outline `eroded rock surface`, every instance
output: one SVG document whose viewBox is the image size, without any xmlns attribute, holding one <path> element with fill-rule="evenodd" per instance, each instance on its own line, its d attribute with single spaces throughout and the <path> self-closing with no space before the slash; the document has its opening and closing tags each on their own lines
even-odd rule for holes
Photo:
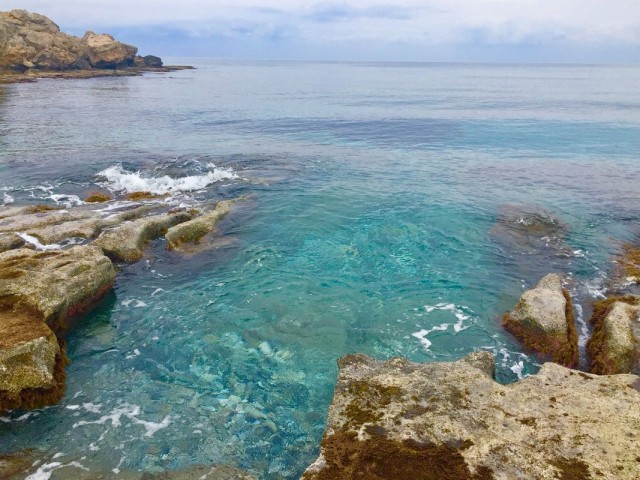
<svg viewBox="0 0 640 480">
<path fill-rule="evenodd" d="M 21 10 L 13 10 L 8 12 L 0 12 L 0 68 L 18 71 L 30 69 L 59 70 L 97 68 L 112 68 L 132 66 L 138 48 L 117 41 L 109 35 L 88 32 L 81 38 L 63 33 L 53 21 L 42 15 Z"/>
<path fill-rule="evenodd" d="M 420 364 L 397 358 L 384 362 L 362 355 L 349 355 L 339 360 L 339 374 L 319 457 L 303 475 L 303 480 L 394 479 L 437 480 L 494 479 L 594 479 L 599 478 L 640 479 L 640 444 L 637 437 L 640 425 L 640 378 L 634 375 L 599 376 L 576 372 L 554 363 L 545 363 L 539 373 L 509 385 L 501 385 L 493 380 L 494 362 L 492 355 L 486 352 L 476 352 L 457 362 Z"/>
<path fill-rule="evenodd" d="M 112 260 L 123 261 L 140 260 L 147 241 L 162 237 L 172 227 L 187 223 L 186 228 L 174 231 L 180 241 L 196 241 L 215 226 L 218 220 L 228 214 L 233 201 L 223 201 L 212 211 L 184 210 L 173 211 L 161 200 L 141 203 L 132 201 L 92 204 L 66 209 L 44 205 L 0 208 L 0 410 L 19 408 L 33 408 L 54 403 L 60 399 L 64 389 L 64 369 L 67 359 L 56 335 L 67 326 L 70 318 L 91 308 L 114 284 L 116 273 Z M 79 241 L 85 244 L 73 246 Z"/>
<path fill-rule="evenodd" d="M 232 207 L 236 200 L 226 200 L 218 203 L 214 209 L 197 217 L 185 222 L 169 228 L 165 236 L 168 242 L 169 249 L 175 249 L 184 243 L 197 243 L 203 237 L 212 231 L 218 222 L 228 215 Z"/>
<path fill-rule="evenodd" d="M 567 291 L 563 289 L 561 277 L 557 274 L 548 274 L 539 281 L 535 288 L 524 292 L 514 310 L 504 315 L 503 319 L 504 327 L 522 341 L 524 345 L 545 357 L 566 366 L 575 366 L 578 362 L 578 343 L 572 304 L 570 296 Z"/>
<path fill-rule="evenodd" d="M 588 345 L 588 350 L 591 361 L 591 372 L 599 374 L 608 374 L 629 373 L 640 374 L 640 297 L 632 296 L 608 298 L 595 303 L 591 320 L 594 328 L 593 333 Z"/>
</svg>

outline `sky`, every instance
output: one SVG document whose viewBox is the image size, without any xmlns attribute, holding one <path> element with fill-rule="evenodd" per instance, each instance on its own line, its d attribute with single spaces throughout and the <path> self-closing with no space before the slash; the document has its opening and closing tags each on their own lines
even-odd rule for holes
<svg viewBox="0 0 640 480">
<path fill-rule="evenodd" d="M 141 53 L 168 56 L 284 60 L 442 61 L 465 62 L 640 63 L 640 0 L 394 0 L 355 0 L 333 1 L 301 0 L 54 0 L 0 0 L 0 9 L 21 8 L 49 16 L 65 32 L 81 35 L 87 30 L 111 33 L 119 40 L 138 46 Z"/>
</svg>

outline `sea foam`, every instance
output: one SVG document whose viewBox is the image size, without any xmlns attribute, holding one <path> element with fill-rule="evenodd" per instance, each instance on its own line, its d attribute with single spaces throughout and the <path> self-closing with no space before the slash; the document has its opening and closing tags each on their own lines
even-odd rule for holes
<svg viewBox="0 0 640 480">
<path fill-rule="evenodd" d="M 149 192 L 158 195 L 200 190 L 215 182 L 239 178 L 237 174 L 230 168 L 217 167 L 212 164 L 207 164 L 210 170 L 204 174 L 173 178 L 167 175 L 157 177 L 146 176 L 140 171 L 133 172 L 127 171 L 118 165 L 110 167 L 96 174 L 106 180 L 104 186 L 112 191 L 131 193 L 136 192 Z"/>
</svg>

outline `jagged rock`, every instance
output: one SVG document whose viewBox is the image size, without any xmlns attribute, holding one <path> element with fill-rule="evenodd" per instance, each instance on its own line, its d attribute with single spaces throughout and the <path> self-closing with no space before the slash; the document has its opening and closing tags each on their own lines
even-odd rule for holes
<svg viewBox="0 0 640 480">
<path fill-rule="evenodd" d="M 61 398 L 64 390 L 64 367 L 67 358 L 60 346 L 56 336 L 47 325 L 27 312 L 10 310 L 0 310 L 0 411 L 18 408 L 34 408 L 55 403 Z"/>
<path fill-rule="evenodd" d="M 23 72 L 29 69 L 46 70 L 101 69 L 109 69 L 134 66 L 137 48 L 117 41 L 111 35 L 88 32 L 81 38 L 62 33 L 56 24 L 45 16 L 23 10 L 13 10 L 9 12 L 0 12 L 0 69 Z"/>
<path fill-rule="evenodd" d="M 212 211 L 203 214 L 193 219 L 170 228 L 167 232 L 165 236 L 168 242 L 168 247 L 171 249 L 179 248 L 180 244 L 187 243 L 198 243 L 200 239 L 213 230 L 217 223 L 225 217 L 231 210 L 232 206 L 237 200 L 226 200 L 220 201 Z"/>
<path fill-rule="evenodd" d="M 163 66 L 163 62 L 162 62 L 161 58 L 153 55 L 147 55 L 143 57 L 143 59 L 144 65 L 148 67 L 158 68 Z"/>
<path fill-rule="evenodd" d="M 540 354 L 557 362 L 570 367 L 575 366 L 578 362 L 578 344 L 572 303 L 569 293 L 563 288 L 560 276 L 556 274 L 549 274 L 538 282 L 535 288 L 524 292 L 514 310 L 504 315 L 503 320 L 505 328 L 521 340 L 523 344 Z"/>
<path fill-rule="evenodd" d="M 588 350 L 591 361 L 591 372 L 603 375 L 623 373 L 640 374 L 640 297 L 629 296 L 606 299 L 595 303 L 592 316 L 590 320 L 594 327 L 593 334 L 588 345 Z"/>
<path fill-rule="evenodd" d="M 112 230 L 105 232 L 93 243 L 99 247 L 111 258 L 118 261 L 130 262 L 139 260 L 142 256 L 145 243 L 149 241 L 160 237 L 167 232 L 168 229 L 178 224 L 191 220 L 194 216 L 194 212 L 179 212 L 171 214 L 152 216 L 139 219 L 122 225 Z"/>
<path fill-rule="evenodd" d="M 476 352 L 457 362 L 417 364 L 401 358 L 378 361 L 364 355 L 350 355 L 339 359 L 339 373 L 319 458 L 305 472 L 302 480 L 410 479 L 419 480 L 603 478 L 640 479 L 640 444 L 636 438 L 640 429 L 640 378 L 634 375 L 598 376 L 574 371 L 553 363 L 544 364 L 539 373 L 507 386 L 493 381 L 494 359 L 488 352 Z"/>
<path fill-rule="evenodd" d="M 124 67 L 133 65 L 137 51 L 136 47 L 116 41 L 111 35 L 105 34 L 99 34 L 89 31 L 81 39 L 87 47 L 87 58 L 91 66 L 95 68 L 113 68 Z"/>
</svg>

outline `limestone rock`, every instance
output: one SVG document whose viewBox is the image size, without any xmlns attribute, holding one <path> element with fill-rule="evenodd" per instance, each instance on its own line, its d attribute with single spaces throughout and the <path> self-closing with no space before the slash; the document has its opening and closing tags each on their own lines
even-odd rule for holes
<svg viewBox="0 0 640 480">
<path fill-rule="evenodd" d="M 556 274 L 549 274 L 538 282 L 535 288 L 524 292 L 514 310 L 504 315 L 503 320 L 505 328 L 521 340 L 527 347 L 552 360 L 567 366 L 575 366 L 578 362 L 578 343 L 571 299 L 567 291 L 563 289 L 560 276 Z"/>
<path fill-rule="evenodd" d="M 170 214 L 151 216 L 143 218 L 124 224 L 114 229 L 105 232 L 93 243 L 99 247 L 111 258 L 115 260 L 129 262 L 138 260 L 142 257 L 144 244 L 151 240 L 161 237 L 167 230 L 176 225 L 190 220 L 194 217 L 194 212 L 179 212 Z"/>
<path fill-rule="evenodd" d="M 59 345 L 57 337 L 47 325 L 25 312 L 5 310 L 0 312 L 0 411 L 18 408 L 33 408 L 58 402 L 63 393 L 65 356 Z"/>
<path fill-rule="evenodd" d="M 119 68 L 133 66 L 137 48 L 117 41 L 110 35 L 88 32 L 81 38 L 62 33 L 58 26 L 45 16 L 23 10 L 13 10 L 9 12 L 0 12 L 0 69 L 22 72 L 28 69 L 45 70 L 58 70 Z"/>
<path fill-rule="evenodd" d="M 32 312 L 51 325 L 56 326 L 71 316 L 80 312 L 111 288 L 115 279 L 115 270 L 110 260 L 95 246 L 77 246 L 66 250 L 44 251 L 36 251 L 24 248 L 8 251 L 0 254 L 0 307 L 16 309 L 17 308 Z"/>
<path fill-rule="evenodd" d="M 588 344 L 588 351 L 592 362 L 591 371 L 598 374 L 606 375 L 622 373 L 629 373 L 640 374 L 640 297 L 628 296 L 611 298 L 595 303 L 591 322 L 594 327 L 593 335 Z"/>
<path fill-rule="evenodd" d="M 168 247 L 171 249 L 179 248 L 180 244 L 185 243 L 197 243 L 200 239 L 213 230 L 217 223 L 225 217 L 230 212 L 235 200 L 220 201 L 213 210 L 203 214 L 193 219 L 170 228 L 167 232 L 165 236 L 168 242 Z"/>
<path fill-rule="evenodd" d="M 640 378 L 634 375 L 598 376 L 574 371 L 553 363 L 545 363 L 539 373 L 509 385 L 498 384 L 492 377 L 494 362 L 492 354 L 478 351 L 457 362 L 416 364 L 400 358 L 380 362 L 364 355 L 349 355 L 339 360 L 339 373 L 319 458 L 304 472 L 303 480 L 408 479 L 417 480 L 607 478 L 627 480 L 640 478 L 640 443 L 637 438 L 640 425 Z"/>
<path fill-rule="evenodd" d="M 91 66 L 95 68 L 114 68 L 130 66 L 134 64 L 134 59 L 137 52 L 137 48 L 117 41 L 110 35 L 106 34 L 97 34 L 93 32 L 86 32 L 82 39 L 87 48 L 87 58 Z"/>
<path fill-rule="evenodd" d="M 19 248 L 25 245 L 25 241 L 18 235 L 14 233 L 0 233 L 0 253 L 7 251 L 12 249 Z"/>
</svg>

